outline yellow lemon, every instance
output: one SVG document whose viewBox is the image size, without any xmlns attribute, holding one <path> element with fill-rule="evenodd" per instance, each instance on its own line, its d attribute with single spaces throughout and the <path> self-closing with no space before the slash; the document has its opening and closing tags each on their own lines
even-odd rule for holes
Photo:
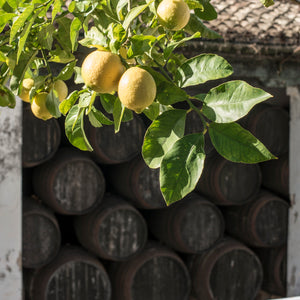
<svg viewBox="0 0 300 300">
<path fill-rule="evenodd" d="M 150 73 L 145 70 L 138 67 L 132 67 L 125 71 L 121 78 L 119 82 L 118 89 L 118 95 L 120 99 L 124 106 L 138 113 L 141 112 L 153 102 L 156 96 L 156 85 L 154 80 Z"/>
<path fill-rule="evenodd" d="M 61 102 L 65 99 L 67 98 L 68 94 L 68 88 L 64 81 L 60 80 L 58 80 L 54 82 L 53 89 L 57 92 L 60 103 Z"/>
<path fill-rule="evenodd" d="M 82 65 L 81 75 L 86 85 L 93 90 L 100 93 L 109 93 L 113 92 L 117 90 L 119 80 L 125 69 L 121 62 L 119 56 L 110 52 L 96 50 L 88 55 L 85 59 Z"/>
<path fill-rule="evenodd" d="M 30 102 L 29 94 L 31 89 L 34 85 L 34 80 L 30 78 L 27 78 L 23 80 L 20 91 L 19 96 L 24 102 Z"/>
<path fill-rule="evenodd" d="M 51 118 L 52 118 L 52 116 L 48 110 L 46 106 L 46 100 L 48 93 L 44 92 L 38 94 L 36 94 L 31 104 L 31 109 L 34 115 L 38 118 L 43 120 L 47 120 Z"/>
<path fill-rule="evenodd" d="M 157 13 L 159 21 L 162 25 L 169 29 L 174 30 L 179 30 L 185 27 L 187 24 L 189 20 L 190 16 L 190 10 L 187 4 L 182 0 L 164 0 L 158 5 L 157 9 Z"/>
</svg>

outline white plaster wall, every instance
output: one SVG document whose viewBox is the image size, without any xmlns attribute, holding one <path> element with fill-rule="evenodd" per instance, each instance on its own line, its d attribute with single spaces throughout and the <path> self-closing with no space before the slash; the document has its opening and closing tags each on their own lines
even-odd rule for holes
<svg viewBox="0 0 300 300">
<path fill-rule="evenodd" d="M 22 220 L 21 205 L 22 194 L 21 187 L 21 178 L 22 174 L 21 163 L 22 129 L 22 107 L 20 99 L 17 99 L 17 105 L 15 109 L 4 108 L 0 107 L 0 300 L 22 300 L 22 268 L 21 264 L 22 260 L 21 251 L 22 240 L 21 227 Z"/>
<path fill-rule="evenodd" d="M 287 92 L 290 97 L 290 111 L 291 115 L 290 126 L 290 150 L 289 157 L 290 165 L 289 169 L 290 187 L 290 193 L 291 207 L 289 211 L 289 221 L 288 244 L 288 250 L 287 255 L 288 259 L 287 264 L 287 296 L 300 296 L 300 214 L 300 141 L 300 90 L 296 87 L 288 87 Z"/>
</svg>

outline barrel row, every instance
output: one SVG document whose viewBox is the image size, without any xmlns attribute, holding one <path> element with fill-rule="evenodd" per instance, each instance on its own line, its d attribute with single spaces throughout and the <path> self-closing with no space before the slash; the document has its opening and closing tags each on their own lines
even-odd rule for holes
<svg viewBox="0 0 300 300">
<path fill-rule="evenodd" d="M 154 300 L 158 299 L 162 300 L 217 299 L 223 300 L 254 299 L 261 286 L 263 278 L 262 266 L 256 254 L 244 245 L 236 240 L 227 237 L 222 239 L 213 247 L 197 255 L 190 255 L 184 260 L 172 250 L 154 241 L 149 240 L 142 251 L 134 257 L 126 261 L 109 263 L 100 260 L 92 254 L 77 246 L 66 245 L 61 248 L 56 256 L 49 264 L 37 269 L 26 269 L 24 273 L 24 280 L 28 299 L 35 300 L 49 299 L 54 300 L 66 299 L 73 300 L 85 299 L 94 300 L 102 299 L 107 300 Z"/>
<path fill-rule="evenodd" d="M 86 134 L 94 150 L 92 154 L 93 158 L 98 162 L 104 164 L 116 164 L 131 160 L 134 157 L 139 154 L 146 128 L 143 121 L 138 116 L 134 116 L 133 120 L 122 123 L 120 130 L 116 135 L 112 126 L 105 126 L 100 128 L 96 128 L 91 126 L 86 126 Z M 50 159 L 56 152 L 61 142 L 64 143 L 64 139 L 61 133 L 63 124 L 60 125 L 56 119 L 52 119 L 45 122 L 34 117 L 30 109 L 29 105 L 24 104 L 23 115 L 23 167 L 32 167 L 40 164 Z M 265 144 L 268 149 L 276 156 L 282 156 L 288 152 L 289 127 L 289 115 L 287 111 L 278 106 L 263 103 L 255 106 L 246 117 L 242 118 L 239 122 Z M 195 112 L 190 112 L 187 116 L 185 130 L 185 134 L 188 134 L 203 131 L 203 126 L 201 121 Z M 212 144 L 207 133 L 205 143 L 205 151 L 208 156 L 213 152 Z"/>
</svg>

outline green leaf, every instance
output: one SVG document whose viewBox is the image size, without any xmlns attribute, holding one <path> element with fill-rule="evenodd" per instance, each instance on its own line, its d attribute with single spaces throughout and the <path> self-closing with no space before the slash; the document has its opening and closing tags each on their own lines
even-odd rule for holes
<svg viewBox="0 0 300 300">
<path fill-rule="evenodd" d="M 47 96 L 46 101 L 46 106 L 48 110 L 53 117 L 58 118 L 61 116 L 61 113 L 59 109 L 60 102 L 59 101 L 57 93 L 53 88 Z"/>
<path fill-rule="evenodd" d="M 13 24 L 10 31 L 10 44 L 11 44 L 19 30 L 23 27 L 26 21 L 33 11 L 34 9 L 34 5 L 29 5 L 18 18 Z"/>
<path fill-rule="evenodd" d="M 97 45 L 104 46 L 102 47 L 107 47 L 107 38 L 100 30 L 93 26 L 87 33 L 84 39 L 80 40 L 79 43 L 84 46 L 87 47 L 94 47 Z"/>
<path fill-rule="evenodd" d="M 50 50 L 52 49 L 53 37 L 53 33 L 55 30 L 55 28 L 53 24 L 49 24 L 49 25 L 42 27 L 41 31 L 39 32 L 37 36 L 39 42 L 42 47 L 47 49 Z"/>
<path fill-rule="evenodd" d="M 203 169 L 205 157 L 204 148 L 204 135 L 197 133 L 193 134 L 187 135 L 175 142 L 171 149 L 167 152 L 162 161 L 160 171 L 160 182 L 161 190 L 167 204 L 169 205 L 181 199 L 194 190 L 197 183 L 201 175 Z"/>
<path fill-rule="evenodd" d="M 150 168 L 157 168 L 159 167 L 164 156 L 170 149 L 177 140 L 181 138 L 184 134 L 186 114 L 185 110 L 174 109 L 176 110 L 172 110 L 166 111 L 157 117 L 152 123 L 147 130 L 145 135 L 144 142 L 142 148 L 142 154 L 145 161 Z"/>
<path fill-rule="evenodd" d="M 26 25 L 20 36 L 19 42 L 18 43 L 17 60 L 17 65 L 19 60 L 21 54 L 24 49 L 25 44 L 28 36 L 30 32 L 32 26 L 36 18 L 40 12 L 41 11 L 37 11 L 34 15 Z"/>
<path fill-rule="evenodd" d="M 117 97 L 114 103 L 114 107 L 113 112 L 114 123 L 115 133 L 117 133 L 119 132 L 122 120 L 125 111 L 125 107 L 120 101 Z"/>
<path fill-rule="evenodd" d="M 253 106 L 273 96 L 259 88 L 255 88 L 243 81 L 236 80 L 224 83 L 210 90 L 204 100 L 203 110 L 203 114 L 209 119 L 218 123 L 226 123 L 233 122 L 239 119 L 247 114 L 251 110 Z"/>
<path fill-rule="evenodd" d="M 80 29 L 82 28 L 82 24 L 79 18 L 75 17 L 72 22 L 70 28 L 70 37 L 72 48 L 72 52 L 76 50 L 77 46 L 77 40 L 79 33 Z"/>
<path fill-rule="evenodd" d="M 62 2 L 63 4 L 62 0 L 55 0 L 52 11 L 52 24 L 56 16 L 60 11 L 61 13 Z"/>
<path fill-rule="evenodd" d="M 72 145 L 80 149 L 80 150 L 89 151 L 93 151 L 93 149 L 87 139 L 85 134 L 84 127 L 84 109 L 79 109 L 78 105 L 74 105 L 69 112 L 65 120 L 65 132 L 68 139 Z"/>
<path fill-rule="evenodd" d="M 74 55 L 73 55 L 68 51 L 60 49 L 56 49 L 56 50 L 50 52 L 51 56 L 51 57 L 49 60 L 49 62 L 63 63 L 64 64 L 74 61 L 75 59 Z"/>
<path fill-rule="evenodd" d="M 234 72 L 231 66 L 223 57 L 213 54 L 202 54 L 192 58 L 188 60 L 178 68 L 178 70 L 175 75 L 175 80 L 180 87 L 186 87 L 201 84 L 207 81 L 212 80 L 223 78 L 230 76 Z"/>
<path fill-rule="evenodd" d="M 63 18 L 57 18 L 56 22 L 60 25 L 59 26 L 57 32 L 55 33 L 55 37 L 59 43 L 62 47 L 67 53 L 72 51 L 72 45 L 71 41 L 70 36 L 71 29 L 70 29 L 72 21 L 74 21 L 66 17 L 61 17 Z"/>
<path fill-rule="evenodd" d="M 123 24 L 123 28 L 127 31 L 128 28 L 131 22 L 147 8 L 153 1 L 151 1 L 146 4 L 142 5 L 132 8 L 126 16 L 124 21 Z"/>
<path fill-rule="evenodd" d="M 0 85 L 0 106 L 5 107 L 14 108 L 16 104 L 15 96 L 14 95 L 6 86 Z"/>
<path fill-rule="evenodd" d="M 113 125 L 114 123 L 114 122 L 107 118 L 102 112 L 98 110 L 94 107 L 92 107 L 92 108 L 89 114 L 88 113 L 89 120 L 94 127 L 100 127 L 103 125 L 101 124 L 108 125 Z"/>
<path fill-rule="evenodd" d="M 79 100 L 78 107 L 81 108 L 85 108 L 89 106 L 90 104 L 90 102 L 92 99 L 91 95 L 92 96 L 90 92 L 85 92 L 80 95 Z"/>
<path fill-rule="evenodd" d="M 12 77 L 11 78 L 10 83 L 10 87 L 13 93 L 18 94 L 18 90 L 21 83 L 27 70 L 31 63 L 37 55 L 38 51 L 33 51 L 30 53 L 23 54 L 22 53 L 21 58 L 17 66 L 14 68 Z"/>
<path fill-rule="evenodd" d="M 209 1 L 203 1 L 203 9 L 196 8 L 194 11 L 195 13 L 200 19 L 208 21 L 213 20 L 217 18 L 217 13 L 213 6 L 211 5 Z"/>
<path fill-rule="evenodd" d="M 81 93 L 77 91 L 73 91 L 67 98 L 60 103 L 59 108 L 60 112 L 64 115 L 66 115 L 68 112 L 76 102 L 79 96 L 79 93 Z"/>
<path fill-rule="evenodd" d="M 186 2 L 191 10 L 194 9 L 198 8 L 199 9 L 203 10 L 204 9 L 203 5 L 204 4 L 199 2 L 201 1 L 193 0 L 187 0 L 184 2 Z"/>
<path fill-rule="evenodd" d="M 2 13 L 1 11 L 0 16 L 0 32 L 2 32 L 7 23 L 11 20 L 17 15 L 13 13 Z"/>
<path fill-rule="evenodd" d="M 211 141 L 218 153 L 228 160 L 239 163 L 257 163 L 265 161 L 276 158 L 275 156 L 271 154 L 267 148 L 254 136 L 250 132 L 243 128 L 237 123 L 228 123 L 224 124 L 220 123 L 211 123 L 209 127 L 209 133 Z"/>
<path fill-rule="evenodd" d="M 161 81 L 157 86 L 157 93 L 156 97 L 159 102 L 164 105 L 170 105 L 178 102 L 185 101 L 188 97 L 187 93 L 182 89 L 178 87 L 174 84 L 168 81 Z"/>
<path fill-rule="evenodd" d="M 222 37 L 216 32 L 206 27 L 200 19 L 196 15 L 192 14 L 191 13 L 189 22 L 184 29 L 187 33 L 191 34 L 191 35 L 197 32 L 200 32 L 202 38 L 213 39 L 219 39 Z"/>
<path fill-rule="evenodd" d="M 154 36 L 148 35 L 135 35 L 131 37 L 130 38 L 131 45 L 130 48 L 128 50 L 127 54 L 128 58 L 132 58 L 136 56 L 144 54 L 146 52 L 148 52 L 156 41 L 156 39 Z"/>
<path fill-rule="evenodd" d="M 57 77 L 57 79 L 60 79 L 64 81 L 68 80 L 72 77 L 74 70 L 74 68 L 76 64 L 76 60 L 75 60 L 71 62 L 66 65 L 61 71 Z"/>
<path fill-rule="evenodd" d="M 173 52 L 176 48 L 188 41 L 196 38 L 200 38 L 201 37 L 201 33 L 200 32 L 196 32 L 191 36 L 184 38 L 179 41 L 169 43 L 168 45 L 169 46 L 164 49 L 164 56 L 166 60 Z"/>
<path fill-rule="evenodd" d="M 272 0 L 260 0 L 266 8 L 267 7 L 274 5 L 274 1 Z"/>
<path fill-rule="evenodd" d="M 113 95 L 109 94 L 101 94 L 100 96 L 100 100 L 102 105 L 104 109 L 107 113 L 113 113 L 115 101 L 116 101 L 117 97 Z"/>
</svg>

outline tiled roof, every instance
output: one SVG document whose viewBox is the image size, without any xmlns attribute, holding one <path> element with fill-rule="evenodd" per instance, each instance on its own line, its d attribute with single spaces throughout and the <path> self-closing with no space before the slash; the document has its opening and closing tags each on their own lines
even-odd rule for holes
<svg viewBox="0 0 300 300">
<path fill-rule="evenodd" d="M 218 13 L 218 18 L 205 24 L 210 28 L 221 34 L 225 42 L 271 45 L 279 45 L 300 46 L 300 4 L 295 1 L 289 0 L 277 0 L 273 6 L 265 8 L 259 0 L 211 0 Z"/>
</svg>

